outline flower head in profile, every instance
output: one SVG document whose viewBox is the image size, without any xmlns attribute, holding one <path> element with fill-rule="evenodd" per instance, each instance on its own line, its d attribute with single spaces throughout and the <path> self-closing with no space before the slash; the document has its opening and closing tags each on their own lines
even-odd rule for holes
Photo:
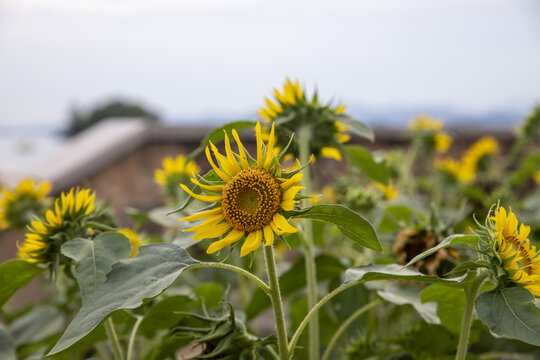
<svg viewBox="0 0 540 360">
<path fill-rule="evenodd" d="M 60 252 L 61 245 L 67 241 L 76 237 L 85 237 L 90 230 L 84 227 L 86 221 L 95 209 L 95 195 L 90 193 L 90 189 L 76 190 L 72 188 L 68 193 L 62 193 L 60 198 L 56 199 L 54 206 L 54 210 L 48 210 L 45 214 L 45 220 L 40 220 L 32 221 L 23 244 L 19 247 L 18 257 L 29 262 L 48 264 L 59 262 Z"/>
<path fill-rule="evenodd" d="M 192 178 L 192 182 L 202 189 L 206 194 L 197 194 L 181 183 L 181 187 L 194 198 L 213 204 L 210 209 L 183 218 L 178 221 L 186 221 L 205 220 L 201 224 L 183 231 L 196 232 L 193 240 L 216 239 L 207 249 L 207 253 L 212 253 L 246 238 L 240 250 L 242 257 L 259 248 L 264 238 L 264 246 L 271 246 L 276 235 L 292 233 L 297 231 L 280 212 L 293 210 L 296 203 L 295 197 L 301 188 L 298 183 L 303 177 L 299 171 L 281 174 L 279 158 L 274 155 L 274 125 L 272 125 L 269 142 L 265 145 L 262 136 L 260 123 L 256 126 L 257 158 L 253 159 L 245 150 L 236 131 L 231 131 L 239 152 L 234 153 L 227 133 L 225 131 L 225 155 L 221 154 L 215 145 L 210 142 L 210 147 L 206 147 L 206 156 L 217 177 L 215 181 Z M 212 153 L 217 161 L 217 165 L 214 161 Z"/>
<path fill-rule="evenodd" d="M 409 124 L 409 128 L 415 137 L 419 139 L 422 145 L 432 151 L 435 150 L 436 153 L 443 154 L 447 152 L 452 143 L 452 137 L 446 133 L 442 131 L 445 123 L 441 120 L 436 120 L 424 114 L 413 119 Z"/>
<path fill-rule="evenodd" d="M 194 160 L 188 161 L 184 155 L 179 155 L 174 158 L 172 157 L 165 157 L 162 161 L 162 168 L 154 170 L 154 181 L 163 188 L 166 194 L 174 200 L 178 202 L 178 183 L 188 183 L 190 177 L 200 172 L 200 169 Z"/>
<path fill-rule="evenodd" d="M 36 183 L 33 179 L 25 178 L 13 189 L 6 187 L 0 188 L 0 230 L 11 228 L 21 229 L 30 223 L 33 216 L 40 215 L 44 212 L 47 204 L 47 196 L 51 189 L 51 184 L 46 181 Z"/>
<path fill-rule="evenodd" d="M 475 180 L 479 169 L 483 169 L 486 165 L 487 159 L 495 154 L 499 152 L 499 144 L 493 137 L 489 136 L 482 138 L 474 143 L 463 155 L 461 168 L 462 176 L 467 182 L 471 182 Z"/>
<path fill-rule="evenodd" d="M 338 149 L 340 145 L 349 141 L 350 137 L 347 133 L 349 127 L 339 119 L 347 107 L 343 104 L 338 106 L 324 105 L 320 103 L 316 91 L 311 100 L 307 97 L 298 80 L 292 81 L 287 78 L 281 90 L 274 89 L 274 101 L 265 96 L 265 105 L 259 109 L 258 114 L 269 123 L 282 119 L 275 134 L 275 145 L 279 148 L 285 147 L 288 143 L 292 134 L 298 132 L 300 128 L 307 127 L 312 128 L 310 142 L 310 153 L 317 158 L 321 156 L 338 160 L 343 159 Z M 287 153 L 297 157 L 297 151 L 294 146 L 287 149 Z M 268 137 L 268 132 L 263 131 L 263 135 Z"/>
<path fill-rule="evenodd" d="M 540 297 L 540 255 L 537 251 L 535 246 L 531 244 L 528 237 L 530 233 L 530 227 L 523 224 L 518 225 L 518 220 L 510 208 L 508 214 L 504 207 L 498 207 L 490 218 L 490 223 L 491 233 L 494 234 L 494 245 L 495 253 L 502 267 L 507 274 L 510 281 L 531 291 L 535 296 Z"/>
</svg>

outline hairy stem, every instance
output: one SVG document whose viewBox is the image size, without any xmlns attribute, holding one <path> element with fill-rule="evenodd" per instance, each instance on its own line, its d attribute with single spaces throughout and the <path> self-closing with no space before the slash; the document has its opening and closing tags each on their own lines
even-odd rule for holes
<svg viewBox="0 0 540 360">
<path fill-rule="evenodd" d="M 270 287 L 270 295 L 275 319 L 278 344 L 279 360 L 288 360 L 287 333 L 286 326 L 281 295 L 277 273 L 276 269 L 275 258 L 272 246 L 265 246 L 264 250 L 268 280 Z"/>
<path fill-rule="evenodd" d="M 139 326 L 143 319 L 143 316 L 137 316 L 137 319 L 134 325 L 129 339 L 127 353 L 127 360 L 132 360 L 134 347 L 136 336 Z"/>
<path fill-rule="evenodd" d="M 113 351 L 114 357 L 115 360 L 125 360 L 124 356 L 114 325 L 113 321 L 111 317 L 109 317 L 105 322 L 104 324 L 106 332 L 108 338 Z"/>
<path fill-rule="evenodd" d="M 318 300 L 317 291 L 317 284 L 315 259 L 313 237 L 313 231 L 312 220 L 304 220 L 305 256 L 306 278 L 307 288 L 308 310 L 313 309 Z M 303 171 L 302 186 L 304 186 L 306 194 L 310 195 L 312 186 L 311 181 L 310 163 L 311 157 L 309 146 L 311 127 L 304 126 L 299 131 L 299 155 L 301 164 L 306 166 Z M 309 333 L 308 358 L 311 360 L 319 360 L 319 345 L 320 341 L 319 328 L 319 319 L 317 313 L 309 326 Z M 308 199 L 304 199 L 302 204 L 305 208 L 310 205 Z"/>
</svg>

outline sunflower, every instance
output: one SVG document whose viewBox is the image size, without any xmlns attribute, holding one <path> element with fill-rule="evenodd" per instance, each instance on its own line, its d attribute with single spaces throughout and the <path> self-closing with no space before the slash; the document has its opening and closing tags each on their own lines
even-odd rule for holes
<svg viewBox="0 0 540 360">
<path fill-rule="evenodd" d="M 462 160 L 462 165 L 461 170 L 462 174 L 462 178 L 469 182 L 473 182 L 476 178 L 477 170 L 483 166 L 486 158 L 497 153 L 499 150 L 499 143 L 492 137 L 488 136 L 482 138 L 474 143 L 464 154 Z"/>
<path fill-rule="evenodd" d="M 442 154 L 446 153 L 452 144 L 452 137 L 446 133 L 442 131 L 445 123 L 441 120 L 436 120 L 426 115 L 422 115 L 413 119 L 409 124 L 409 128 L 421 141 L 428 149 L 432 150 L 434 149 L 437 153 Z"/>
<path fill-rule="evenodd" d="M 162 161 L 162 168 L 154 170 L 154 181 L 159 185 L 160 185 L 167 195 L 176 201 L 178 201 L 178 183 L 185 183 L 189 182 L 189 178 L 200 171 L 200 169 L 194 160 L 188 161 L 184 155 L 179 155 L 174 158 L 172 157 L 165 157 Z"/>
<path fill-rule="evenodd" d="M 117 231 L 125 236 L 129 239 L 131 247 L 131 251 L 129 255 L 129 259 L 137 255 L 139 251 L 139 247 L 141 246 L 141 242 L 137 233 L 134 231 L 128 228 L 124 228 Z"/>
<path fill-rule="evenodd" d="M 330 105 L 322 105 L 318 100 L 316 92 L 311 99 L 307 98 L 298 80 L 292 81 L 287 77 L 282 90 L 274 89 L 274 100 L 264 97 L 265 105 L 259 109 L 258 114 L 269 123 L 282 119 L 288 119 L 280 124 L 274 142 L 279 149 L 287 145 L 292 134 L 299 131 L 300 127 L 309 126 L 313 128 L 310 141 L 310 153 L 317 158 L 320 156 L 342 161 L 342 155 L 338 149 L 340 145 L 349 141 L 351 136 L 346 133 L 351 129 L 341 121 L 337 120 L 337 116 L 342 115 L 347 105 L 343 104 L 335 107 Z M 287 149 L 288 154 L 298 155 L 293 146 Z M 262 135 L 267 137 L 268 133 L 265 128 Z"/>
<path fill-rule="evenodd" d="M 524 286 L 536 296 L 540 298 L 540 258 L 535 246 L 530 244 L 528 236 L 530 232 L 530 227 L 520 223 L 518 232 L 518 221 L 511 209 L 507 213 L 504 207 L 498 207 L 491 218 L 491 227 L 495 235 L 495 248 L 497 252 L 497 257 L 501 260 L 503 268 L 508 275 L 511 281 L 520 286 Z"/>
<path fill-rule="evenodd" d="M 41 214 L 45 209 L 47 201 L 47 196 L 50 191 L 52 186 L 49 182 L 45 181 L 37 183 L 32 179 L 26 178 L 21 181 L 18 184 L 13 190 L 7 187 L 2 187 L 0 195 L 0 230 L 11 228 L 23 228 L 30 223 L 32 216 Z"/>
<path fill-rule="evenodd" d="M 246 238 L 241 248 L 241 257 L 259 248 L 264 237 L 266 247 L 273 244 L 275 235 L 298 232 L 296 228 L 289 224 L 280 211 L 292 211 L 296 203 L 295 196 L 302 187 L 297 184 L 303 177 L 299 171 L 281 174 L 279 158 L 274 156 L 274 124 L 272 124 L 269 140 L 266 147 L 262 138 L 260 122 L 256 124 L 257 160 L 252 159 L 245 150 L 236 131 L 231 131 L 238 147 L 238 154 L 233 153 L 227 132 L 224 137 L 226 156 L 222 155 L 212 143 L 206 149 L 206 156 L 215 173 L 221 180 L 209 182 L 201 178 L 202 183 L 193 177 L 191 181 L 205 191 L 206 195 L 196 194 L 183 184 L 179 184 L 188 194 L 199 200 L 216 204 L 210 209 L 181 219 L 178 221 L 191 221 L 205 219 L 204 223 L 182 231 L 196 232 L 194 240 L 221 238 L 208 246 L 207 253 L 212 253 Z M 216 165 L 210 153 L 213 153 L 220 166 Z"/>
<path fill-rule="evenodd" d="M 396 187 L 392 184 L 391 183 L 387 185 L 384 184 L 379 182 L 374 182 L 374 186 L 381 192 L 385 199 L 391 201 L 398 197 L 399 196 L 399 192 Z"/>
<path fill-rule="evenodd" d="M 409 124 L 409 129 L 413 132 L 418 132 L 422 131 L 429 132 L 440 132 L 443 128 L 444 124 L 442 120 L 436 120 L 426 115 L 420 115 L 413 119 Z"/>
<path fill-rule="evenodd" d="M 45 215 L 46 220 L 32 221 L 23 244 L 19 247 L 18 257 L 29 262 L 49 264 L 58 260 L 60 247 L 65 242 L 76 237 L 85 237 L 90 230 L 84 227 L 84 219 L 90 215 L 94 210 L 95 206 L 95 194 L 90 194 L 90 189 L 76 190 L 72 189 L 67 193 L 62 193 L 60 198 L 56 199 L 54 206 L 54 210 L 48 210 Z"/>
</svg>

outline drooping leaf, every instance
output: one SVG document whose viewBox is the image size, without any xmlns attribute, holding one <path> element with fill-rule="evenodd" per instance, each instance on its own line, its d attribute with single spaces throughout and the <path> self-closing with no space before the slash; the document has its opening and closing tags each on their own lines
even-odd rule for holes
<svg viewBox="0 0 540 360">
<path fill-rule="evenodd" d="M 453 245 L 460 244 L 466 244 L 472 246 L 476 248 L 478 247 L 478 236 L 474 235 L 470 235 L 456 234 L 446 238 L 442 241 L 436 246 L 414 257 L 406 266 L 410 266 L 417 262 L 442 249 Z"/>
<path fill-rule="evenodd" d="M 459 288 L 446 286 L 441 284 L 436 284 L 425 288 L 421 293 L 420 296 L 422 302 L 437 304 L 437 314 L 440 320 L 441 324 L 455 334 L 459 334 L 461 329 L 461 324 L 466 303 L 466 295 L 464 290 Z"/>
<path fill-rule="evenodd" d="M 152 338 L 158 330 L 168 330 L 186 316 L 185 313 L 189 311 L 194 303 L 193 299 L 187 296 L 181 295 L 166 297 L 152 306 L 145 314 L 143 319 L 140 324 L 139 331 L 140 333 L 148 338 Z"/>
<path fill-rule="evenodd" d="M 480 318 L 490 329 L 495 335 L 516 339 L 536 346 L 540 346 L 540 309 L 536 306 L 533 294 L 524 288 L 518 287 L 511 288 L 499 288 L 492 291 L 480 294 L 476 302 L 476 310 Z"/>
<path fill-rule="evenodd" d="M 74 269 L 74 275 L 80 288 L 83 305 L 87 302 L 89 297 L 94 293 L 99 286 L 105 282 L 107 273 L 111 271 L 113 264 L 122 259 L 127 259 L 131 251 L 131 247 L 129 239 L 122 234 L 115 232 L 106 232 L 99 235 L 93 240 L 78 238 L 69 241 L 62 245 L 61 250 L 62 254 L 76 262 Z"/>
<path fill-rule="evenodd" d="M 421 290 L 415 286 L 407 286 L 390 284 L 377 291 L 377 294 L 385 300 L 396 305 L 404 305 L 408 304 L 413 306 L 420 316 L 429 324 L 440 324 L 441 322 L 437 314 L 437 306 L 433 303 L 422 303 L 420 296 Z"/>
<path fill-rule="evenodd" d="M 374 250 L 381 251 L 382 249 L 375 231 L 370 223 L 357 213 L 342 205 L 332 204 L 326 204 L 324 205 L 318 205 L 302 210 L 286 212 L 284 215 L 288 218 L 304 218 L 327 222 L 336 225 L 343 234 L 358 244 Z"/>
<path fill-rule="evenodd" d="M 382 183 L 386 185 L 388 182 L 388 170 L 386 164 L 383 162 L 376 162 L 371 154 L 368 150 L 363 147 L 356 145 L 349 145 L 344 147 L 346 156 L 350 164 L 351 165 L 360 168 L 366 176 L 378 182 Z"/>
<path fill-rule="evenodd" d="M 17 359 L 13 342 L 10 335 L 7 330 L 5 326 L 0 323 L 0 359 L 5 360 L 15 360 Z"/>
<path fill-rule="evenodd" d="M 287 298 L 306 287 L 305 264 L 305 257 L 299 257 L 290 268 L 279 277 L 280 288 L 282 297 Z M 336 258 L 330 255 L 322 254 L 315 258 L 316 263 L 317 279 L 320 282 L 337 278 L 345 271 L 345 266 Z M 255 317 L 271 305 L 268 295 L 262 289 L 258 288 L 254 291 L 250 302 L 245 310 L 248 319 Z"/>
<path fill-rule="evenodd" d="M 2 307 L 9 298 L 18 290 L 26 285 L 36 276 L 43 271 L 43 269 L 29 262 L 17 259 L 12 259 L 0 265 L 0 307 Z"/>
<path fill-rule="evenodd" d="M 234 128 L 238 132 L 242 131 L 249 128 L 254 128 L 257 122 L 253 121 L 237 121 L 235 122 L 231 122 L 213 130 L 201 141 L 201 145 L 189 154 L 186 160 L 187 161 L 194 159 L 197 155 L 204 151 L 205 147 L 209 145 L 210 141 L 215 144 L 218 143 L 224 139 L 224 129 L 229 135 Z"/>
<path fill-rule="evenodd" d="M 339 121 L 348 126 L 349 130 L 360 136 L 365 138 L 373 142 L 375 137 L 373 131 L 367 126 L 361 122 L 354 119 L 347 115 L 339 114 L 332 114 L 332 118 L 337 121 Z"/>
<path fill-rule="evenodd" d="M 461 286 L 466 279 L 468 275 L 452 278 L 442 278 L 432 275 L 426 275 L 418 271 L 395 264 L 388 265 L 379 265 L 363 266 L 351 268 L 346 271 L 344 284 L 348 284 L 354 282 L 361 282 L 377 280 L 387 280 L 391 279 L 400 280 L 411 280 L 430 283 L 441 283 L 450 286 Z"/>
<path fill-rule="evenodd" d="M 55 354 L 67 348 L 85 336 L 97 326 L 104 319 L 114 311 L 122 309 L 134 309 L 142 305 L 144 300 L 153 298 L 162 293 L 182 272 L 187 266 L 198 263 L 196 260 L 192 259 L 186 251 L 176 245 L 163 243 L 140 247 L 139 253 L 136 257 L 126 260 L 121 260 L 114 265 L 106 280 L 92 295 L 72 321 L 60 339 L 48 355 Z"/>
<path fill-rule="evenodd" d="M 57 308 L 50 306 L 40 306 L 31 310 L 27 313 L 17 318 L 9 324 L 8 329 L 14 344 L 17 348 L 22 345 L 34 343 L 42 340 L 54 334 L 61 333 L 64 328 L 64 316 Z"/>
</svg>

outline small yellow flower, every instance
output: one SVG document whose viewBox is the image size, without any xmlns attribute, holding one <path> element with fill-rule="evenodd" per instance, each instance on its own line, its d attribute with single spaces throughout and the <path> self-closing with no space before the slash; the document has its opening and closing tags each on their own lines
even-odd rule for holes
<svg viewBox="0 0 540 360">
<path fill-rule="evenodd" d="M 384 184 L 379 182 L 375 182 L 374 184 L 377 189 L 382 193 L 385 199 L 391 201 L 398 197 L 399 193 L 397 189 L 390 182 L 388 185 L 384 185 Z"/>
<path fill-rule="evenodd" d="M 422 115 L 415 118 L 411 121 L 409 125 L 409 129 L 414 132 L 420 131 L 433 132 L 438 132 L 442 130 L 444 125 L 443 121 L 434 119 L 426 115 Z"/>
<path fill-rule="evenodd" d="M 462 173 L 462 177 L 468 182 L 472 182 L 476 179 L 476 175 L 479 164 L 488 156 L 495 154 L 499 151 L 499 145 L 497 141 L 492 137 L 488 136 L 489 137 L 484 137 L 477 141 L 467 150 L 462 159 L 462 165 L 461 169 Z"/>
<path fill-rule="evenodd" d="M 443 132 L 439 132 L 433 136 L 434 143 L 435 145 L 435 149 L 437 153 L 443 154 L 447 152 L 451 145 L 453 140 L 452 139 L 448 134 Z"/>
<path fill-rule="evenodd" d="M 139 247 L 141 246 L 141 242 L 139 239 L 138 234 L 134 231 L 128 228 L 124 228 L 117 231 L 125 236 L 129 239 L 131 247 L 131 251 L 129 255 L 129 259 L 137 255 L 139 251 Z"/>
<path fill-rule="evenodd" d="M 470 174 L 466 172 L 466 169 L 463 169 L 461 162 L 451 158 L 447 158 L 443 159 L 440 159 L 435 162 L 435 165 L 437 169 L 453 177 L 453 178 L 462 182 L 467 183 L 470 181 Z"/>
<path fill-rule="evenodd" d="M 502 265 L 511 280 L 518 285 L 523 286 L 533 293 L 535 296 L 540 297 L 540 258 L 535 246 L 530 244 L 528 237 L 530 231 L 530 227 L 523 224 L 520 225 L 518 230 L 518 221 L 511 209 L 507 213 L 504 207 L 498 207 L 491 218 L 492 222 L 491 225 L 496 237 L 496 249 L 502 261 Z"/>
<path fill-rule="evenodd" d="M 192 176 L 200 171 L 199 167 L 194 161 L 190 161 L 186 163 L 186 157 L 183 155 L 179 155 L 175 157 L 177 158 L 167 157 L 162 160 L 162 169 L 156 169 L 154 172 L 154 179 L 156 183 L 160 185 L 165 186 L 169 183 L 169 178 L 181 175 Z M 175 186 L 177 186 L 177 181 L 175 181 Z"/>
<path fill-rule="evenodd" d="M 23 244 L 19 247 L 18 257 L 29 262 L 49 263 L 53 262 L 55 257 L 59 255 L 60 247 L 65 241 L 75 237 L 80 236 L 80 225 L 81 219 L 94 211 L 95 205 L 95 194 L 90 194 L 90 189 L 78 190 L 71 189 L 68 194 L 62 193 L 60 198 L 56 199 L 54 206 L 54 210 L 48 210 L 45 214 L 45 220 L 32 221 Z M 69 233 L 69 237 L 58 235 L 61 234 Z"/>
<path fill-rule="evenodd" d="M 41 215 L 40 212 L 43 211 L 46 205 L 47 198 L 46 198 L 52 187 L 51 183 L 44 181 L 37 183 L 32 179 L 26 178 L 21 181 L 18 184 L 13 190 L 7 187 L 0 188 L 0 230 L 6 229 L 11 227 L 16 228 L 23 228 L 28 225 L 32 217 L 36 215 Z"/>
<path fill-rule="evenodd" d="M 274 123 L 272 126 L 268 142 L 265 146 L 262 136 L 260 123 L 256 124 L 257 157 L 254 161 L 246 152 L 235 129 L 232 133 L 238 148 L 237 153 L 233 153 L 227 132 L 225 132 L 225 146 L 226 156 L 222 155 L 212 143 L 206 149 L 207 159 L 217 175 L 222 180 L 209 182 L 192 178 L 191 181 L 203 189 L 206 195 L 197 195 L 182 183 L 182 188 L 193 197 L 199 200 L 215 204 L 212 209 L 182 218 L 178 221 L 192 221 L 205 219 L 204 223 L 182 231 L 196 232 L 193 240 L 210 239 L 218 239 L 209 246 L 206 253 L 212 253 L 246 238 L 241 248 L 241 257 L 259 248 L 264 238 L 264 246 L 272 246 L 276 235 L 298 232 L 296 228 L 289 224 L 280 211 L 292 211 L 296 203 L 295 196 L 302 187 L 297 185 L 303 175 L 299 172 L 281 175 L 280 165 L 274 154 Z M 215 164 L 211 152 L 218 161 L 219 167 Z M 282 96 L 293 96 L 287 93 Z"/>
</svg>

